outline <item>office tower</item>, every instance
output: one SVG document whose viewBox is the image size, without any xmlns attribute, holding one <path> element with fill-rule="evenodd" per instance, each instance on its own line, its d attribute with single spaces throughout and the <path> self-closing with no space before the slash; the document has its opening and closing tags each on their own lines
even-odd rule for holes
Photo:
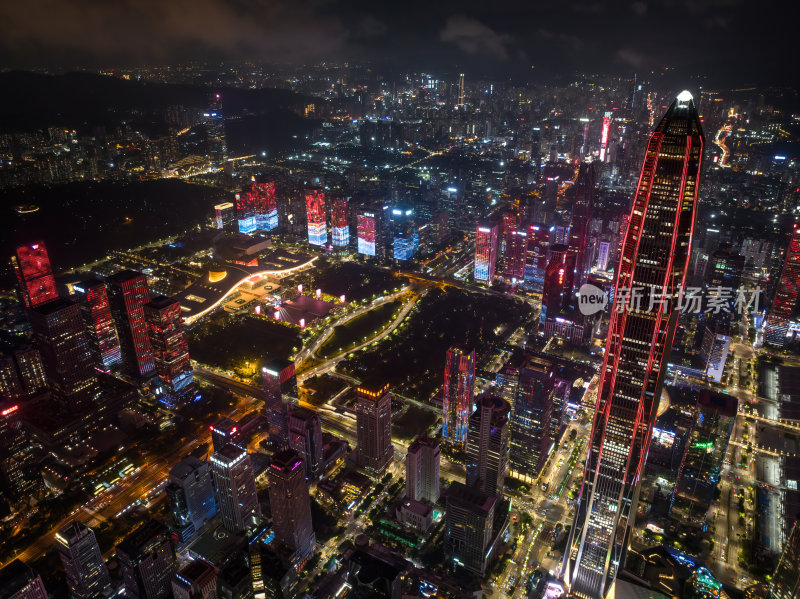
<svg viewBox="0 0 800 599">
<path fill-rule="evenodd" d="M 705 366 L 705 373 L 708 378 L 716 383 L 720 383 L 722 378 L 732 338 L 730 334 L 729 326 L 721 322 L 709 322 L 705 327 L 700 354 Z"/>
<path fill-rule="evenodd" d="M 308 240 L 310 244 L 320 246 L 325 245 L 327 241 L 326 209 L 324 192 L 316 190 L 311 190 L 306 193 L 306 207 L 308 234 Z"/>
<path fill-rule="evenodd" d="M 464 91 L 465 81 L 465 76 L 463 72 L 459 76 L 458 96 L 458 100 L 457 104 L 458 108 L 463 109 L 465 104 L 465 95 Z"/>
<path fill-rule="evenodd" d="M 466 486 L 477 488 L 488 494 L 502 495 L 509 450 L 509 437 L 508 422 L 510 406 L 503 398 L 485 395 L 477 403 L 476 410 L 470 417 L 467 443 Z"/>
<path fill-rule="evenodd" d="M 624 562 L 624 555 L 637 506 L 639 486 L 664 377 L 667 357 L 671 348 L 679 311 L 673 302 L 655 311 L 649 311 L 650 292 L 672 297 L 680 291 L 685 279 L 696 207 L 702 156 L 703 134 L 691 94 L 683 91 L 673 103 L 649 140 L 626 234 L 609 328 L 583 482 L 562 570 L 571 593 L 591 599 L 600 599 L 612 592 L 618 569 Z M 644 300 L 639 306 L 625 301 L 624 289 L 643 289 Z"/>
<path fill-rule="evenodd" d="M 734 249 L 730 247 L 716 249 L 711 255 L 709 265 L 708 263 L 706 272 L 707 284 L 710 287 L 723 287 L 731 290 L 732 297 L 735 298 L 741 283 L 741 279 L 744 273 L 745 257 L 736 253 Z"/>
<path fill-rule="evenodd" d="M 133 599 L 165 599 L 171 597 L 171 583 L 178 566 L 175 549 L 168 528 L 161 522 L 151 519 L 130 534 L 117 545 L 116 552 L 124 582 L 126 597 Z"/>
<path fill-rule="evenodd" d="M 187 564 L 176 573 L 172 583 L 172 590 L 174 599 L 217 599 L 217 569 L 210 563 L 202 559 L 195 559 Z"/>
<path fill-rule="evenodd" d="M 377 474 L 382 474 L 391 463 L 394 455 L 393 445 L 391 435 L 391 396 L 388 392 L 389 384 L 366 381 L 357 388 L 357 401 L 356 405 L 357 425 L 357 447 L 358 463 L 367 470 Z"/>
<path fill-rule="evenodd" d="M 148 334 L 148 330 L 144 312 L 144 305 L 151 301 L 146 277 L 141 273 L 130 270 L 124 270 L 109 277 L 107 286 L 113 315 L 117 326 L 123 362 L 129 374 L 136 378 L 148 378 L 155 373 L 155 364 Z"/>
<path fill-rule="evenodd" d="M 520 480 L 531 482 L 537 477 L 546 460 L 552 444 L 551 426 L 552 420 L 554 385 L 552 365 L 547 360 L 534 356 L 527 356 L 519 369 L 517 390 L 512 412 L 510 428 L 510 474 Z"/>
<path fill-rule="evenodd" d="M 0 354 L 0 397 L 7 398 L 11 400 L 17 400 L 24 396 L 25 392 L 12 355 Z"/>
<path fill-rule="evenodd" d="M 414 209 L 407 206 L 399 206 L 391 210 L 389 217 L 390 221 L 392 244 L 392 256 L 395 260 L 406 261 L 413 259 L 414 256 L 419 248 L 419 231 L 415 224 Z"/>
<path fill-rule="evenodd" d="M 546 225 L 537 223 L 528 225 L 527 233 L 528 243 L 525 267 L 525 283 L 527 288 L 541 290 L 543 285 L 545 272 L 547 265 L 547 256 L 550 243 L 550 239 L 549 230 Z"/>
<path fill-rule="evenodd" d="M 28 565 L 17 558 L 0 570 L 0 596 L 4 599 L 48 599 L 48 595 L 40 575 Z"/>
<path fill-rule="evenodd" d="M 340 196 L 333 199 L 331 214 L 332 240 L 332 246 L 340 248 L 349 246 L 350 237 L 347 207 L 348 201 L 347 197 Z"/>
<path fill-rule="evenodd" d="M 219 599 L 254 599 L 253 588 L 250 566 L 244 553 L 241 552 L 231 557 L 229 561 L 223 565 L 218 575 L 217 583 L 217 587 Z"/>
<path fill-rule="evenodd" d="M 32 346 L 28 346 L 14 351 L 14 356 L 24 390 L 30 396 L 45 390 L 47 385 L 45 372 L 40 350 Z"/>
<path fill-rule="evenodd" d="M 26 308 L 36 307 L 59 298 L 48 253 L 43 241 L 29 245 L 17 247 L 12 261 L 17 279 L 21 298 Z"/>
<path fill-rule="evenodd" d="M 222 417 L 216 421 L 211 427 L 212 446 L 214 452 L 220 451 L 224 446 L 230 443 L 234 444 L 246 450 L 246 445 L 241 438 L 237 423 L 227 417 Z"/>
<path fill-rule="evenodd" d="M 496 495 L 483 492 L 476 488 L 472 488 L 458 482 L 453 482 L 446 492 L 445 540 L 444 544 L 445 556 L 464 568 L 481 576 L 485 574 L 488 563 L 491 557 L 492 531 L 496 505 L 500 501 Z"/>
<path fill-rule="evenodd" d="M 474 280 L 489 283 L 493 282 L 495 273 L 495 269 L 497 246 L 497 224 L 479 224 L 477 227 L 476 238 L 474 272 Z"/>
<path fill-rule="evenodd" d="M 98 279 L 92 278 L 72 286 L 79 298 L 79 301 L 86 325 L 89 343 L 91 348 L 95 366 L 104 372 L 108 372 L 114 367 L 121 364 L 122 360 L 119 340 L 111 309 L 105 284 Z"/>
<path fill-rule="evenodd" d="M 252 234 L 256 229 L 255 200 L 253 193 L 249 192 L 235 193 L 235 200 L 238 225 L 238 232 L 244 234 Z"/>
<path fill-rule="evenodd" d="M 377 220 L 376 212 L 371 211 L 367 211 L 357 215 L 357 250 L 359 254 L 372 257 L 376 256 Z"/>
<path fill-rule="evenodd" d="M 99 387 L 91 351 L 80 307 L 71 301 L 59 298 L 28 310 L 28 315 L 36 344 L 41 355 L 48 383 L 55 400 L 66 410 L 73 413 L 91 406 L 99 394 Z"/>
<path fill-rule="evenodd" d="M 227 158 L 227 148 L 225 126 L 225 119 L 222 112 L 222 102 L 219 93 L 211 93 L 209 103 L 209 111 L 203 115 L 203 122 L 206 128 L 207 140 L 208 156 L 217 168 L 221 169 Z"/>
<path fill-rule="evenodd" d="M 264 182 L 253 181 L 252 186 L 252 192 L 254 200 L 254 210 L 255 224 L 257 229 L 270 232 L 278 228 L 278 219 L 277 204 L 274 181 Z"/>
<path fill-rule="evenodd" d="M 767 319 L 765 330 L 765 341 L 770 344 L 781 347 L 786 344 L 789 322 L 794 314 L 800 294 L 800 227 L 795 227 L 786 254 L 781 274 Z"/>
<path fill-rule="evenodd" d="M 174 522 L 183 542 L 187 541 L 193 536 L 210 520 L 216 515 L 217 511 L 209 464 L 193 456 L 189 456 L 183 459 L 170 470 L 166 492 Z"/>
<path fill-rule="evenodd" d="M 303 407 L 295 407 L 288 413 L 288 446 L 304 459 L 307 476 L 314 476 L 320 473 L 320 469 L 322 465 L 323 449 L 323 444 L 320 418 L 316 412 Z"/>
<path fill-rule="evenodd" d="M 12 499 L 20 499 L 31 493 L 37 484 L 36 477 L 31 471 L 32 459 L 27 435 L 22 422 L 20 405 L 12 401 L 0 398 L 0 495 L 5 495 Z"/>
<path fill-rule="evenodd" d="M 285 449 L 288 445 L 287 414 L 289 410 L 298 400 L 298 392 L 294 361 L 282 359 L 272 359 L 262 367 L 262 380 L 266 397 L 264 411 L 268 424 L 268 441 L 273 450 Z"/>
<path fill-rule="evenodd" d="M 233 231 L 236 220 L 236 215 L 234 205 L 232 202 L 224 202 L 214 206 L 216 227 L 218 230 Z"/>
<path fill-rule="evenodd" d="M 553 318 L 561 311 L 569 306 L 572 294 L 574 279 L 576 255 L 566 244 L 556 244 L 549 247 L 550 259 L 545 272 L 542 295 L 542 307 L 539 321 L 544 322 L 546 318 Z"/>
<path fill-rule="evenodd" d="M 163 296 L 156 296 L 144 306 L 144 313 L 157 376 L 160 384 L 156 391 L 161 401 L 173 406 L 192 396 L 194 392 L 193 370 L 189 357 L 188 342 L 182 321 L 180 304 L 177 300 Z"/>
<path fill-rule="evenodd" d="M 602 123 L 600 146 L 600 153 L 599 158 L 600 162 L 604 162 L 606 160 L 609 136 L 612 117 L 612 112 L 606 112 L 603 118 Z"/>
<path fill-rule="evenodd" d="M 676 489 L 675 506 L 683 507 L 690 516 L 703 518 L 714 498 L 715 490 L 719 481 L 723 463 L 738 412 L 738 401 L 734 396 L 712 392 L 707 389 L 701 389 L 697 398 L 695 423 L 690 433 L 685 455 L 679 471 Z"/>
<path fill-rule="evenodd" d="M 511 405 L 515 402 L 519 383 L 519 370 L 518 366 L 507 363 L 497 373 L 495 379 L 495 386 L 497 390 L 497 394 L 504 399 Z"/>
<path fill-rule="evenodd" d="M 568 245 L 571 252 L 575 254 L 575 270 L 573 279 L 576 287 L 581 287 L 588 273 L 586 250 L 589 226 L 592 214 L 595 179 L 594 167 L 590 164 L 582 163 L 579 168 L 578 176 L 573 187 L 574 196 Z"/>
<path fill-rule="evenodd" d="M 524 280 L 525 272 L 525 265 L 528 243 L 528 234 L 523 230 L 512 230 L 506 237 L 505 260 L 505 276 L 520 283 Z"/>
<path fill-rule="evenodd" d="M 238 534 L 250 527 L 254 516 L 260 516 L 261 512 L 257 495 L 254 471 L 247 451 L 236 445 L 228 444 L 220 450 L 215 452 L 210 459 L 214 485 L 217 491 L 218 507 L 224 527 L 232 533 Z"/>
<path fill-rule="evenodd" d="M 472 411 L 475 382 L 475 350 L 458 347 L 452 347 L 446 351 L 444 375 L 443 398 L 442 440 L 446 450 L 456 452 L 463 452 L 466 447 L 469 417 Z"/>
<path fill-rule="evenodd" d="M 305 476 L 305 468 L 302 458 L 293 450 L 285 450 L 274 455 L 268 470 L 270 506 L 272 514 L 275 542 L 291 550 L 298 562 L 303 562 L 311 556 L 314 550 L 316 541 L 312 524 L 309 489 Z"/>
<path fill-rule="evenodd" d="M 769 584 L 769 599 L 795 599 L 800 596 L 800 524 L 795 523 L 789 536 L 786 540 L 777 566 Z"/>
<path fill-rule="evenodd" d="M 406 497 L 418 501 L 424 501 L 434 504 L 438 501 L 440 494 L 440 449 L 437 440 L 424 436 L 419 436 L 410 444 L 406 457 Z"/>
<path fill-rule="evenodd" d="M 93 531 L 80 521 L 72 521 L 58 531 L 55 536 L 57 550 L 66 574 L 67 584 L 73 597 L 77 599 L 93 599 L 103 596 L 104 592 L 110 588 L 110 577 L 101 552 Z"/>
</svg>

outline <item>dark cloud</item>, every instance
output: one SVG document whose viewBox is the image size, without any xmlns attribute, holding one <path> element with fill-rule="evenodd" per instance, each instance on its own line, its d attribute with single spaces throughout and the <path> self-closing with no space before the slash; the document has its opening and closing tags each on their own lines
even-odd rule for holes
<svg viewBox="0 0 800 599">
<path fill-rule="evenodd" d="M 508 35 L 499 34 L 478 20 L 461 15 L 449 17 L 440 33 L 440 39 L 445 42 L 452 43 L 465 52 L 469 54 L 487 53 L 496 58 L 503 60 L 508 58 L 511 39 Z"/>
</svg>

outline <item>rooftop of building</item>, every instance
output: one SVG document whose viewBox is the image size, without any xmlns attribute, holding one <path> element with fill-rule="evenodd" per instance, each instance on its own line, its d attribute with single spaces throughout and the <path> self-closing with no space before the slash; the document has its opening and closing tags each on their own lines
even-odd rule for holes
<svg viewBox="0 0 800 599">
<path fill-rule="evenodd" d="M 369 379 L 362 382 L 357 388 L 357 392 L 360 397 L 369 398 L 379 398 L 388 392 L 389 387 L 389 383 L 381 379 Z"/>
<path fill-rule="evenodd" d="M 213 454 L 212 459 L 215 458 L 223 462 L 232 462 L 242 457 L 243 454 L 246 455 L 247 451 L 241 447 L 232 443 L 228 443 L 218 451 Z"/>
<path fill-rule="evenodd" d="M 287 474 L 303 468 L 303 459 L 294 451 L 290 449 L 286 449 L 275 454 L 272 458 L 270 465 L 270 470 Z"/>
<path fill-rule="evenodd" d="M 62 527 L 58 532 L 56 538 L 60 537 L 68 543 L 72 543 L 85 535 L 88 529 L 88 527 L 82 522 L 75 520 Z"/>
<path fill-rule="evenodd" d="M 206 463 L 194 456 L 187 456 L 175 465 L 170 471 L 170 478 L 183 479 L 202 467 Z"/>
<path fill-rule="evenodd" d="M 180 302 L 174 298 L 162 295 L 156 295 L 151 298 L 147 305 L 154 309 L 161 310 L 171 306 Z"/>
<path fill-rule="evenodd" d="M 107 279 L 109 283 L 116 284 L 121 284 L 127 281 L 135 279 L 141 277 L 145 276 L 140 272 L 129 269 L 125 269 L 111 275 Z"/>
<path fill-rule="evenodd" d="M 469 487 L 462 483 L 456 481 L 451 484 L 446 492 L 446 497 L 448 502 L 453 501 L 464 504 L 468 504 L 475 509 L 484 513 L 488 514 L 494 506 L 496 500 L 496 496 L 485 493 L 477 489 Z"/>
<path fill-rule="evenodd" d="M 216 575 L 216 569 L 212 564 L 202 559 L 199 559 L 191 561 L 178 572 L 178 576 L 183 578 L 191 583 L 201 581 Z"/>
<path fill-rule="evenodd" d="M 0 596 L 5 597 L 9 597 L 13 596 L 33 579 L 37 576 L 37 573 L 29 566 L 20 560 L 16 559 L 0 570 Z"/>
<path fill-rule="evenodd" d="M 435 448 L 439 448 L 439 443 L 436 439 L 429 437 L 425 435 L 421 435 L 416 437 L 413 442 L 409 445 L 408 452 L 411 453 L 418 451 L 423 447 Z"/>
<path fill-rule="evenodd" d="M 121 551 L 131 557 L 135 556 L 157 537 L 162 537 L 166 538 L 169 532 L 165 524 L 155 519 L 150 519 L 123 539 L 117 546 L 117 552 Z"/>
<path fill-rule="evenodd" d="M 426 517 L 432 513 L 432 508 L 429 504 L 410 498 L 405 498 L 401 505 L 401 509 L 408 511 L 422 517 Z"/>
</svg>

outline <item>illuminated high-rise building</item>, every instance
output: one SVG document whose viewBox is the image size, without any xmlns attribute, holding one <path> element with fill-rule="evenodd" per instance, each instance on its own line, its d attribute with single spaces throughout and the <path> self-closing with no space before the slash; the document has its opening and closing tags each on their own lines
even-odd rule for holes
<svg viewBox="0 0 800 599">
<path fill-rule="evenodd" d="M 525 274 L 525 264 L 527 255 L 528 241 L 528 233 L 523 230 L 512 230 L 506 235 L 505 258 L 505 268 L 504 273 L 507 278 L 516 279 L 517 282 L 523 282 Z"/>
<path fill-rule="evenodd" d="M 542 289 L 547 262 L 548 251 L 550 243 L 550 235 L 549 230 L 545 224 L 538 223 L 528 225 L 527 232 L 528 244 L 525 265 L 525 284 L 527 288 L 537 290 Z"/>
<path fill-rule="evenodd" d="M 781 274 L 767 319 L 765 330 L 765 342 L 781 347 L 786 344 L 789 327 L 789 322 L 793 316 L 800 296 L 800 227 L 795 227 L 786 254 Z"/>
<path fill-rule="evenodd" d="M 83 523 L 79 521 L 73 521 L 60 529 L 55 536 L 57 550 L 65 572 L 68 586 L 72 597 L 76 599 L 99 599 L 106 591 L 110 590 L 110 577 L 94 532 Z"/>
<path fill-rule="evenodd" d="M 228 444 L 220 450 L 215 452 L 210 459 L 212 475 L 217 494 L 219 513 L 224 527 L 235 535 L 245 531 L 252 525 L 254 516 L 260 516 L 261 512 L 257 494 L 254 470 L 249 456 L 246 450 L 236 445 Z"/>
<path fill-rule="evenodd" d="M 160 383 L 156 391 L 160 400 L 169 405 L 177 405 L 194 394 L 193 370 L 189 357 L 188 342 L 182 321 L 180 304 L 177 300 L 163 296 L 157 296 L 144 306 L 144 312 L 157 375 Z"/>
<path fill-rule="evenodd" d="M 23 397 L 25 393 L 22 384 L 14 359 L 11 355 L 4 354 L 0 354 L 0 397 L 7 398 L 11 400 L 17 400 Z"/>
<path fill-rule="evenodd" d="M 555 244 L 550 249 L 550 260 L 545 272 L 542 294 L 542 305 L 540 315 L 541 322 L 545 322 L 546 317 L 552 318 L 569 305 L 572 294 L 576 254 L 572 252 L 568 246 L 561 244 Z"/>
<path fill-rule="evenodd" d="M 236 214 L 233 202 L 224 202 L 214 206 L 215 214 L 215 220 L 216 228 L 220 230 L 233 231 L 236 224 Z"/>
<path fill-rule="evenodd" d="M 372 257 L 376 256 L 377 222 L 378 218 L 376 213 L 372 211 L 367 211 L 357 215 L 357 249 L 358 253 L 366 256 Z"/>
<path fill-rule="evenodd" d="M 239 233 L 248 234 L 253 233 L 256 229 L 255 199 L 254 194 L 248 191 L 235 194 L 236 211 L 237 215 L 238 229 Z"/>
<path fill-rule="evenodd" d="M 458 94 L 457 107 L 463 109 L 465 105 L 465 76 L 463 72 L 459 76 Z"/>
<path fill-rule="evenodd" d="M 612 596 L 618 569 L 624 565 L 625 553 L 637 507 L 640 483 L 679 311 L 676 303 L 663 303 L 654 311 L 649 310 L 651 298 L 676 297 L 684 284 L 695 216 L 703 147 L 703 133 L 691 93 L 683 91 L 672 104 L 649 140 L 625 238 L 599 386 L 583 481 L 562 569 L 569 591 L 577 597 L 595 599 Z M 626 301 L 626 289 L 642 290 L 645 299 L 638 304 Z"/>
<path fill-rule="evenodd" d="M 168 599 L 171 595 L 171 581 L 179 566 L 174 545 L 168 528 L 161 522 L 151 519 L 132 532 L 116 546 L 116 551 L 123 577 L 126 597 L 134 599 Z"/>
<path fill-rule="evenodd" d="M 443 444 L 447 450 L 457 453 L 463 452 L 466 448 L 469 420 L 473 406 L 475 382 L 475 350 L 458 347 L 452 347 L 446 351 L 445 361 L 443 395 L 442 436 Z"/>
<path fill-rule="evenodd" d="M 602 121 L 602 125 L 600 143 L 600 151 L 599 160 L 603 163 L 606 159 L 612 119 L 612 112 L 606 112 Z"/>
<path fill-rule="evenodd" d="M 769 584 L 769 599 L 795 599 L 800 596 L 800 523 L 795 523 L 789 536 L 786 540 L 777 566 Z"/>
<path fill-rule="evenodd" d="M 309 489 L 305 474 L 306 470 L 302 457 L 292 450 L 285 450 L 274 455 L 268 469 L 270 507 L 272 515 L 275 541 L 291 550 L 297 563 L 305 562 L 313 553 L 316 541 L 312 523 Z"/>
<path fill-rule="evenodd" d="M 326 244 L 328 239 L 327 232 L 325 193 L 318 190 L 311 190 L 306 193 L 306 207 L 308 234 L 308 242 L 313 245 L 322 246 Z"/>
<path fill-rule="evenodd" d="M 394 450 L 391 435 L 391 396 L 388 392 L 389 384 L 366 381 L 357 387 L 356 411 L 357 433 L 357 453 L 359 465 L 371 472 L 377 474 L 382 474 L 391 463 L 394 456 Z"/>
<path fill-rule="evenodd" d="M 579 166 L 578 176 L 573 187 L 573 202 L 568 246 L 570 251 L 575 255 L 574 275 L 573 279 L 575 287 L 579 288 L 583 283 L 588 273 L 586 248 L 588 240 L 588 231 L 592 214 L 595 179 L 595 171 L 592 165 L 584 163 Z"/>
<path fill-rule="evenodd" d="M 223 105 L 221 97 L 219 93 L 211 93 L 209 96 L 209 111 L 203 114 L 207 137 L 206 139 L 207 143 L 208 156 L 219 170 L 227 159 L 227 147 L 225 125 L 225 119 L 223 113 Z"/>
<path fill-rule="evenodd" d="M 22 384 L 24 389 L 27 394 L 32 395 L 45 390 L 47 386 L 45 373 L 41 353 L 36 347 L 31 346 L 27 346 L 14 351 L 14 358 L 16 362 Z"/>
<path fill-rule="evenodd" d="M 150 301 L 150 297 L 147 280 L 144 274 L 130 270 L 124 270 L 109 277 L 107 285 L 112 312 L 117 326 L 123 363 L 130 374 L 137 378 L 150 378 L 155 372 L 155 364 L 149 338 L 144 306 Z"/>
<path fill-rule="evenodd" d="M 185 542 L 202 529 L 203 525 L 214 517 L 217 511 L 209 464 L 193 456 L 188 456 L 182 460 L 170 470 L 166 492 L 175 527 L 181 536 L 181 540 Z"/>
<path fill-rule="evenodd" d="M 477 226 L 476 237 L 474 272 L 474 280 L 488 283 L 492 283 L 494 279 L 497 248 L 497 224 L 480 224 Z"/>
<path fill-rule="evenodd" d="M 278 219 L 277 202 L 274 181 L 264 182 L 255 181 L 252 183 L 253 209 L 256 229 L 267 231 L 272 231 L 278 228 Z"/>
<path fill-rule="evenodd" d="M 90 407 L 98 397 L 99 387 L 91 350 L 79 304 L 60 298 L 29 309 L 28 314 L 36 343 L 41 355 L 48 384 L 55 399 L 66 410 L 74 413 Z"/>
<path fill-rule="evenodd" d="M 80 299 L 80 303 L 87 329 L 88 338 L 90 345 L 95 366 L 104 372 L 108 372 L 114 367 L 121 364 L 122 360 L 119 340 L 111 309 L 105 284 L 100 280 L 93 278 L 74 285 L 73 288 Z"/>
<path fill-rule="evenodd" d="M 348 247 L 350 239 L 350 233 L 348 217 L 348 208 L 347 210 L 348 201 L 347 197 L 340 196 L 334 198 L 332 205 L 331 214 L 332 246 L 339 248 Z"/>
<path fill-rule="evenodd" d="M 470 418 L 467 442 L 466 485 L 477 488 L 488 494 L 502 495 L 509 450 L 509 418 L 510 406 L 504 399 L 485 394 L 477 403 L 476 409 Z"/>
<path fill-rule="evenodd" d="M 440 448 L 437 440 L 424 436 L 418 436 L 409 446 L 406 458 L 406 497 L 418 501 L 425 501 L 434 505 L 440 497 Z"/>
<path fill-rule="evenodd" d="M 29 308 L 38 306 L 59 298 L 48 253 L 43 242 L 39 242 L 28 245 L 17 247 L 12 261 L 17 279 L 21 298 L 25 307 Z"/>
<path fill-rule="evenodd" d="M 40 575 L 32 568 L 20 560 L 16 559 L 9 563 L 0 570 L 0 597 L 11 599 L 48 599 L 48 595 Z"/>
<path fill-rule="evenodd" d="M 217 576 L 218 572 L 214 565 L 202 559 L 193 559 L 177 572 L 172 582 L 173 599 L 217 599 Z"/>
<path fill-rule="evenodd" d="M 551 425 L 552 420 L 554 375 L 551 362 L 536 356 L 525 356 L 524 362 L 519 366 L 516 391 L 511 418 L 510 433 L 510 472 L 513 477 L 528 482 L 533 481 L 538 475 L 545 462 L 552 444 Z"/>
<path fill-rule="evenodd" d="M 225 445 L 230 443 L 234 444 L 246 450 L 246 444 L 242 438 L 236 422 L 227 417 L 221 417 L 210 427 L 212 440 L 212 447 L 214 452 L 220 451 Z"/>
<path fill-rule="evenodd" d="M 280 450 L 288 447 L 288 411 L 298 400 L 298 389 L 294 362 L 290 360 L 274 359 L 266 363 L 262 368 L 262 381 L 266 397 L 264 411 L 268 425 L 268 442 L 273 450 Z"/>
<path fill-rule="evenodd" d="M 500 501 L 498 496 L 484 492 L 477 488 L 467 486 L 459 482 L 453 482 L 446 492 L 446 511 L 444 533 L 444 549 L 446 557 L 466 569 L 483 577 L 492 554 L 492 535 L 496 509 Z"/>
<path fill-rule="evenodd" d="M 306 475 L 313 476 L 319 474 L 322 465 L 323 451 L 323 443 L 320 417 L 317 413 L 309 409 L 301 407 L 295 407 L 288 412 L 288 446 L 303 458 L 306 468 Z"/>
<path fill-rule="evenodd" d="M 20 499 L 32 492 L 36 485 L 34 478 L 30 471 L 33 459 L 29 445 L 27 435 L 21 419 L 21 409 L 19 404 L 9 400 L 0 399 L 0 496 L 7 496 L 11 501 Z"/>
</svg>

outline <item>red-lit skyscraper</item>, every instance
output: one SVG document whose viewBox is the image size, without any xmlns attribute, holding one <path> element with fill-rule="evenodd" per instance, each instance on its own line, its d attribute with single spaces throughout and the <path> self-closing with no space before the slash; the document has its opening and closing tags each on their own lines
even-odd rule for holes
<svg viewBox="0 0 800 599">
<path fill-rule="evenodd" d="M 327 234 L 326 213 L 325 196 L 324 192 L 317 190 L 310 190 L 306 195 L 306 203 L 308 234 L 309 244 L 320 246 L 327 244 Z"/>
<path fill-rule="evenodd" d="M 377 217 L 375 212 L 367 211 L 357 216 L 357 252 L 363 255 L 372 257 L 376 256 Z"/>
<path fill-rule="evenodd" d="M 235 194 L 235 199 L 238 224 L 238 229 L 240 233 L 250 234 L 256 230 L 255 195 L 251 192 L 243 192 Z"/>
<path fill-rule="evenodd" d="M 332 237 L 332 245 L 339 248 L 346 247 L 349 243 L 350 236 L 347 209 L 347 197 L 340 196 L 333 199 L 331 215 Z"/>
<path fill-rule="evenodd" d="M 480 224 L 477 228 L 476 237 L 474 275 L 474 280 L 490 283 L 494 280 L 497 248 L 497 224 Z"/>
<path fill-rule="evenodd" d="M 475 350 L 451 346 L 446 353 L 444 376 L 443 398 L 442 435 L 444 449 L 458 453 L 465 451 L 468 429 L 468 425 L 473 406 L 475 381 Z"/>
<path fill-rule="evenodd" d="M 193 378 L 193 371 L 189 356 L 188 343 L 182 322 L 180 304 L 177 300 L 162 296 L 157 296 L 144 306 L 144 311 L 157 374 L 160 382 L 160 399 L 170 405 L 176 405 L 193 394 L 194 389 Z"/>
<path fill-rule="evenodd" d="M 671 105 L 649 140 L 633 204 L 617 278 L 614 300 L 582 486 L 561 572 L 571 594 L 588 599 L 602 599 L 612 593 L 618 570 L 623 564 L 633 522 L 636 514 L 642 471 L 646 459 L 666 368 L 679 313 L 678 303 L 657 301 L 680 293 L 685 279 L 696 209 L 703 148 L 703 134 L 691 93 L 683 91 Z M 626 301 L 632 288 L 644 295 L 639 305 Z"/>
<path fill-rule="evenodd" d="M 119 340 L 111 309 L 105 284 L 101 281 L 93 278 L 72 286 L 80 299 L 81 308 L 87 328 L 88 337 L 96 367 L 106 372 L 122 362 Z"/>
<path fill-rule="evenodd" d="M 22 301 L 27 308 L 35 307 L 58 298 L 58 295 L 49 257 L 45 245 L 41 242 L 18 247 L 12 260 L 19 287 Z"/>
<path fill-rule="evenodd" d="M 562 244 L 556 244 L 551 247 L 550 254 L 550 260 L 545 273 L 542 295 L 542 306 L 540 316 L 541 323 L 547 318 L 554 318 L 559 312 L 567 307 L 572 293 L 576 254 L 567 246 Z"/>
<path fill-rule="evenodd" d="M 793 316 L 800 294 L 800 227 L 795 227 L 786 254 L 780 278 L 777 285 L 776 290 L 767 320 L 765 331 L 765 341 L 773 345 L 782 346 L 786 344 L 789 322 Z"/>
<path fill-rule="evenodd" d="M 131 375 L 138 378 L 147 378 L 153 375 L 156 370 L 143 307 L 150 299 L 146 276 L 141 273 L 130 270 L 125 270 L 108 277 L 108 288 L 110 303 L 117 326 L 123 363 Z"/>
<path fill-rule="evenodd" d="M 278 222 L 277 203 L 274 182 L 260 182 L 254 181 L 252 184 L 252 191 L 254 210 L 255 223 L 256 229 L 267 231 L 272 231 L 278 227 Z"/>
</svg>

